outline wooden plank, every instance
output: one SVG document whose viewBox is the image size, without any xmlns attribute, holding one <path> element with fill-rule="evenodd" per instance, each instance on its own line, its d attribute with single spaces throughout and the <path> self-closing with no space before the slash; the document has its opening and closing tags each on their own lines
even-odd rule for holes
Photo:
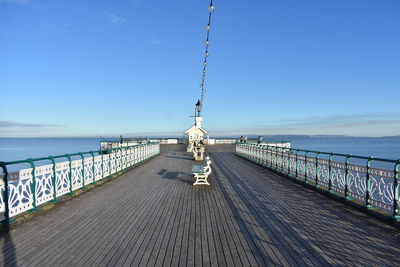
<svg viewBox="0 0 400 267">
<path fill-rule="evenodd" d="M 163 235 L 165 233 L 165 229 L 164 225 L 166 225 L 165 220 L 169 211 L 171 210 L 173 205 L 175 201 L 175 198 L 170 196 L 175 196 L 179 190 L 180 186 L 181 185 L 177 184 L 171 189 L 173 190 L 169 193 L 169 197 L 163 204 L 165 207 L 160 217 L 155 219 L 157 220 L 154 224 L 156 225 L 155 230 L 151 230 L 151 236 L 146 238 L 147 247 L 141 247 L 142 251 L 138 251 L 138 255 L 132 263 L 129 263 L 129 265 L 137 266 L 141 266 L 148 265 L 148 262 L 152 255 L 153 249 L 155 255 L 152 257 L 156 258 L 158 250 L 154 250 L 155 243 L 159 237 L 159 235 Z M 141 258 L 139 253 L 142 253 Z"/>
<path fill-rule="evenodd" d="M 179 190 L 175 193 L 177 197 L 172 197 L 174 201 L 173 205 L 169 211 L 166 217 L 166 223 L 164 223 L 164 227 L 160 230 L 160 234 L 157 240 L 156 240 L 152 249 L 151 255 L 152 255 L 149 259 L 147 263 L 148 266 L 161 266 L 166 253 L 167 246 L 170 239 L 176 214 L 177 214 L 180 208 L 180 204 L 182 193 L 184 186 L 178 184 L 178 181 L 176 188 Z"/>
</svg>

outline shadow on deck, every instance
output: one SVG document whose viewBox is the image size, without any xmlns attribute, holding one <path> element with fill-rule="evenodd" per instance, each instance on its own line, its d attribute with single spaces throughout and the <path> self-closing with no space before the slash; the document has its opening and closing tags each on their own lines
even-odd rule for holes
<svg viewBox="0 0 400 267">
<path fill-rule="evenodd" d="M 209 146 L 209 153 L 213 162 L 213 172 L 210 177 L 211 186 L 192 186 L 191 166 L 197 163 L 189 160 L 190 155 L 184 152 L 184 146 L 162 146 L 162 154 L 149 162 L 122 175 L 117 179 L 61 204 L 56 208 L 41 215 L 0 235 L 1 248 L 0 265 L 19 265 L 23 266 L 46 265 L 121 265 L 214 266 L 319 265 L 400 265 L 400 239 L 398 230 L 351 208 L 289 181 L 234 155 L 232 146 Z"/>
</svg>

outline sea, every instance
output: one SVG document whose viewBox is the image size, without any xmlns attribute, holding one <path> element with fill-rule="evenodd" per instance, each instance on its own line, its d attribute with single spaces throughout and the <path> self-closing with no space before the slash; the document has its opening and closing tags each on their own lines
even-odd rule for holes
<svg viewBox="0 0 400 267">
<path fill-rule="evenodd" d="M 316 138 L 292 137 L 294 138 L 285 138 L 285 141 L 290 141 L 293 148 L 312 150 L 326 152 L 331 152 L 364 156 L 372 156 L 377 158 L 400 159 L 400 137 L 383 137 L 385 138 L 364 137 Z M 60 155 L 70 153 L 82 152 L 99 150 L 101 138 L 0 138 L 0 161 L 12 161 L 25 159 Z M 10 171 L 20 168 L 20 166 L 11 166 Z M 268 141 L 268 139 L 263 140 Z"/>
</svg>

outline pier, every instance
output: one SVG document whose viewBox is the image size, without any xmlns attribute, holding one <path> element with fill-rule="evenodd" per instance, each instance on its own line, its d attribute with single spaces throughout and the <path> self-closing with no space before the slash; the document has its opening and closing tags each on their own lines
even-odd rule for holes
<svg viewBox="0 0 400 267">
<path fill-rule="evenodd" d="M 194 162 L 191 153 L 187 153 L 185 145 L 162 145 L 160 154 L 143 164 L 125 172 L 115 179 L 71 199 L 56 204 L 56 207 L 1 233 L 0 264 L 8 266 L 72 266 L 112 266 L 116 265 L 135 266 L 311 266 L 341 265 L 390 266 L 400 265 L 400 237 L 397 229 L 367 214 L 338 201 L 293 182 L 265 168 L 235 155 L 235 145 L 222 145 L 208 146 L 208 153 L 213 163 L 213 172 L 209 179 L 211 186 L 193 186 L 192 166 Z"/>
</svg>

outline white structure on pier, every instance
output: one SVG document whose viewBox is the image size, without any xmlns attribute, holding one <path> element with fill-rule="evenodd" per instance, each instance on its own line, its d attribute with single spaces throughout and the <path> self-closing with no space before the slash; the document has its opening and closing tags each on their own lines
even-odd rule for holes
<svg viewBox="0 0 400 267">
<path fill-rule="evenodd" d="M 205 135 L 207 134 L 207 131 L 201 127 L 203 117 L 195 117 L 195 124 L 184 132 L 187 136 L 188 134 L 188 143 L 192 143 L 197 141 L 199 142 L 203 140 Z"/>
<path fill-rule="evenodd" d="M 194 155 L 195 160 L 203 160 L 204 148 L 204 137 L 207 133 L 207 131 L 201 127 L 203 118 L 200 116 L 195 116 L 195 124 L 184 132 L 188 137 L 188 141 L 187 152 L 193 152 L 193 157 Z"/>
</svg>

